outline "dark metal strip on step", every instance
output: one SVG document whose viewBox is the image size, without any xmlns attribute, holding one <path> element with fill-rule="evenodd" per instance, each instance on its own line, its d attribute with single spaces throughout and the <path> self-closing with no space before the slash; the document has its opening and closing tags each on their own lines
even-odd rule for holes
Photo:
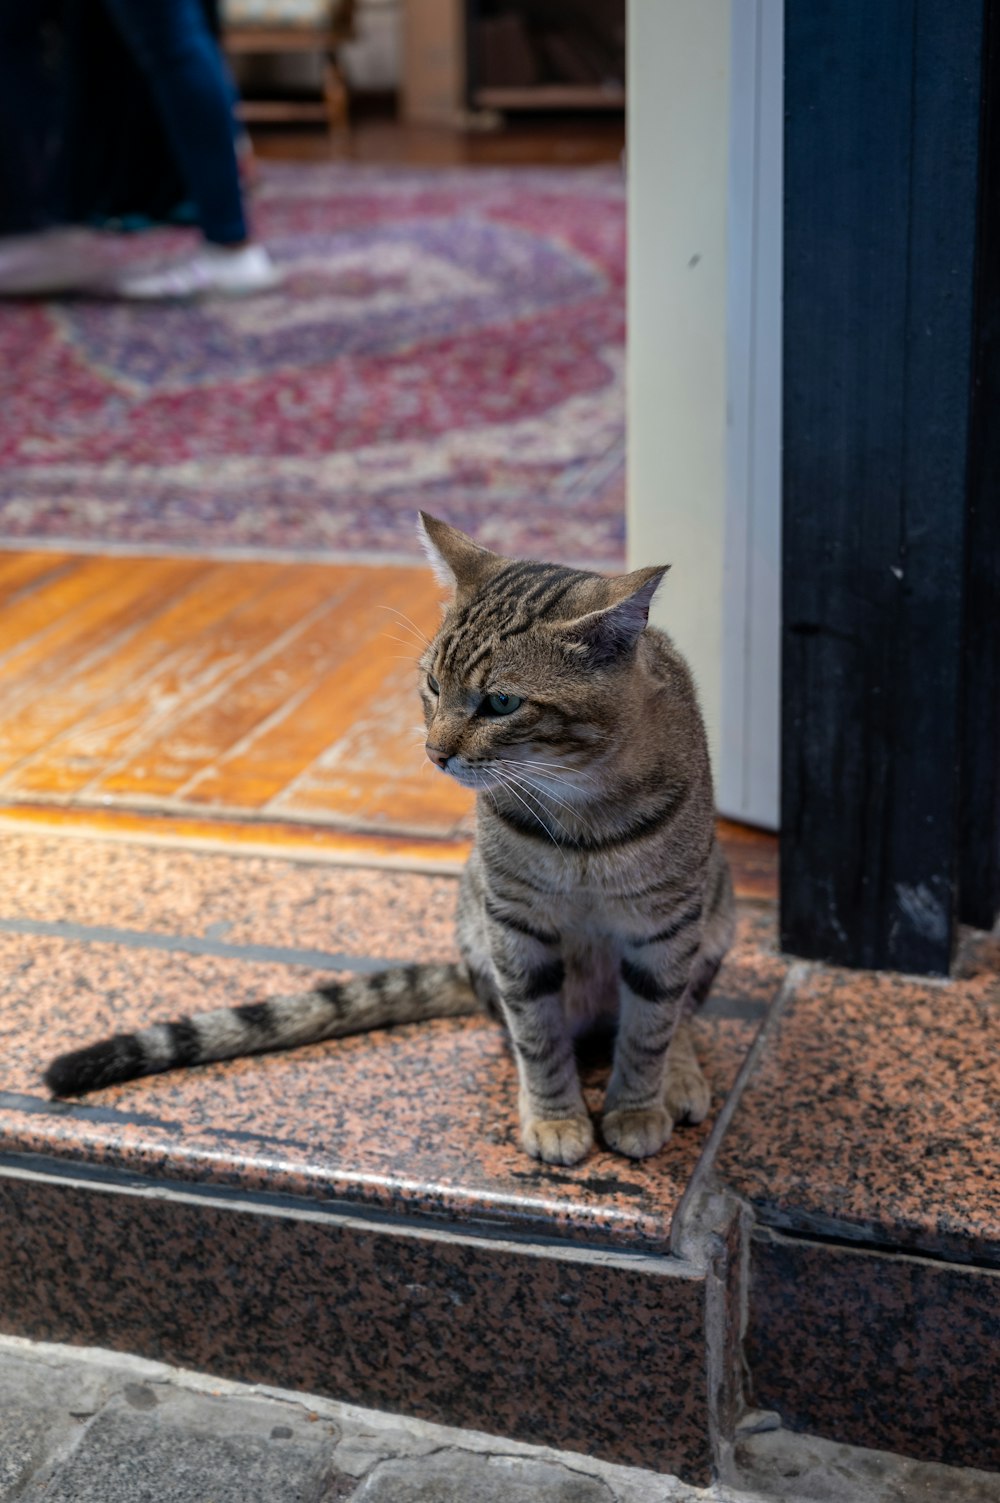
<svg viewBox="0 0 1000 1503">
<path fill-rule="evenodd" d="M 392 958 L 378 958 L 262 944 L 231 944 L 215 938 L 157 933 L 99 925 L 88 925 L 71 922 L 38 920 L 29 918 L 0 918 L 0 932 L 58 938 L 77 943 L 94 944 L 113 944 L 127 948 L 144 949 L 235 959 L 259 963 L 276 963 L 306 967 L 314 970 L 347 971 L 368 974 L 411 962 Z"/>
<path fill-rule="evenodd" d="M 76 943 L 108 943 L 134 949 L 151 949 L 267 963 L 293 964 L 314 969 L 372 974 L 389 968 L 412 964 L 411 960 L 388 957 L 373 957 L 280 946 L 230 944 L 212 934 L 213 926 L 202 936 L 175 935 L 105 926 L 86 925 L 70 922 L 0 917 L 0 933 L 16 933 L 64 939 Z M 762 1022 L 768 1011 L 768 1003 L 722 992 L 713 992 L 698 1016 Z"/>
<path fill-rule="evenodd" d="M 177 1123 L 162 1119 L 150 1114 L 47 1098 L 20 1092 L 0 1091 L 0 1110 L 9 1110 L 36 1115 L 66 1117 L 115 1124 L 126 1124 L 161 1128 L 178 1127 Z"/>
</svg>

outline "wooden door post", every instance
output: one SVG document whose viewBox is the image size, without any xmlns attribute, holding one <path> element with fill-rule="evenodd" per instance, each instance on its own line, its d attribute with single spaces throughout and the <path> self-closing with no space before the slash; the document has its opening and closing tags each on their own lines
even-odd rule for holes
<svg viewBox="0 0 1000 1503">
<path fill-rule="evenodd" d="M 963 663 L 997 596 L 998 526 L 982 488 L 1000 475 L 999 414 L 984 415 L 982 393 L 997 390 L 997 341 L 982 338 L 982 320 L 997 309 L 997 208 L 985 206 L 984 84 L 992 75 L 984 0 L 786 0 L 783 475 L 783 617 L 781 931 L 785 949 L 847 965 L 941 974 L 949 969 L 960 875 L 981 851 L 963 794 L 974 771 L 994 793 L 993 821 L 1000 812 L 1000 714 L 977 714 L 969 699 L 1000 691 L 996 642 L 970 677 Z M 992 270 L 980 263 L 987 212 L 993 213 Z M 970 522 L 971 475 L 979 473 L 979 510 Z"/>
</svg>

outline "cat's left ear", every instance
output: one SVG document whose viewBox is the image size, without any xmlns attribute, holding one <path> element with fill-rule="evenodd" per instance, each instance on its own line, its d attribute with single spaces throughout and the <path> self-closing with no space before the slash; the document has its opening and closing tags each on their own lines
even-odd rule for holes
<svg viewBox="0 0 1000 1503">
<path fill-rule="evenodd" d="M 605 666 L 623 656 L 632 649 L 648 623 L 649 610 L 656 591 L 670 565 L 666 565 L 642 568 L 608 582 L 612 585 L 612 603 L 573 622 L 567 632 L 572 645 L 584 651 L 589 662 L 594 666 Z"/>
<path fill-rule="evenodd" d="M 473 592 L 499 561 L 497 555 L 475 543 L 472 539 L 458 529 L 420 510 L 418 514 L 418 534 L 433 571 L 440 582 L 455 591 L 456 596 Z"/>
</svg>

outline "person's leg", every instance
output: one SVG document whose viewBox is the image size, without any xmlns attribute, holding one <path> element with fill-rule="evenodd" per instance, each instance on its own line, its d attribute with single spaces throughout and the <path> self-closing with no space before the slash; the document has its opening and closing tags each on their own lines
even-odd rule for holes
<svg viewBox="0 0 1000 1503">
<path fill-rule="evenodd" d="M 210 31 L 199 0 L 103 0 L 147 77 L 188 193 L 198 209 L 200 225 L 207 241 L 220 246 L 241 246 L 248 238 L 234 142 L 231 86 L 218 46 Z"/>
<path fill-rule="evenodd" d="M 54 162 L 57 116 L 57 83 L 45 61 L 45 29 L 48 7 L 36 0 L 0 0 L 0 235 L 24 234 L 45 228 L 60 220 L 59 207 L 53 200 Z"/>
<path fill-rule="evenodd" d="M 80 291 L 102 280 L 108 265 L 102 236 L 69 221 L 65 187 L 66 104 L 69 86 L 65 41 L 60 48 L 52 44 L 64 15 L 54 0 L 0 0 L 0 296 L 49 295 Z"/>
</svg>

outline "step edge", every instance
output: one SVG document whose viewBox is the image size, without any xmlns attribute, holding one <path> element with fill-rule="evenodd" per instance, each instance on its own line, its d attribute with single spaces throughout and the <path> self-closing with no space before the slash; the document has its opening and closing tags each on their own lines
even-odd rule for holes
<svg viewBox="0 0 1000 1503">
<path fill-rule="evenodd" d="M 660 1253 L 544 1236 L 529 1228 L 519 1229 L 481 1223 L 477 1226 L 447 1220 L 379 1210 L 346 1202 L 316 1202 L 300 1197 L 212 1185 L 204 1187 L 100 1166 L 78 1164 L 42 1155 L 0 1152 L 0 1177 L 33 1183 L 54 1183 L 83 1192 L 124 1195 L 131 1198 L 197 1206 L 207 1205 L 236 1214 L 257 1215 L 335 1226 L 346 1231 L 401 1236 L 417 1240 L 481 1247 L 485 1244 L 510 1253 L 641 1272 L 652 1276 L 704 1281 L 705 1271 L 700 1265 L 670 1253 Z"/>
<path fill-rule="evenodd" d="M 750 1208 L 753 1221 L 750 1231 L 750 1241 L 791 1246 L 829 1247 L 835 1250 L 873 1258 L 887 1262 L 906 1262 L 963 1273 L 973 1273 L 1000 1279 L 1000 1255 L 995 1262 L 977 1258 L 963 1259 L 932 1250 L 925 1250 L 912 1245 L 862 1240 L 861 1236 L 851 1234 L 845 1224 L 829 1222 L 840 1229 L 829 1233 L 815 1229 L 807 1230 L 785 1226 L 762 1218 L 757 1207 L 748 1202 L 741 1202 Z"/>
<path fill-rule="evenodd" d="M 719 1221 L 721 1201 L 741 1199 L 724 1184 L 715 1181 L 714 1168 L 718 1151 L 770 1038 L 776 1032 L 782 1017 L 803 979 L 813 967 L 808 961 L 791 964 L 743 1060 L 734 1082 L 706 1140 L 672 1219 L 670 1245 L 675 1255 L 697 1263 L 706 1261 L 708 1240 Z"/>
</svg>

